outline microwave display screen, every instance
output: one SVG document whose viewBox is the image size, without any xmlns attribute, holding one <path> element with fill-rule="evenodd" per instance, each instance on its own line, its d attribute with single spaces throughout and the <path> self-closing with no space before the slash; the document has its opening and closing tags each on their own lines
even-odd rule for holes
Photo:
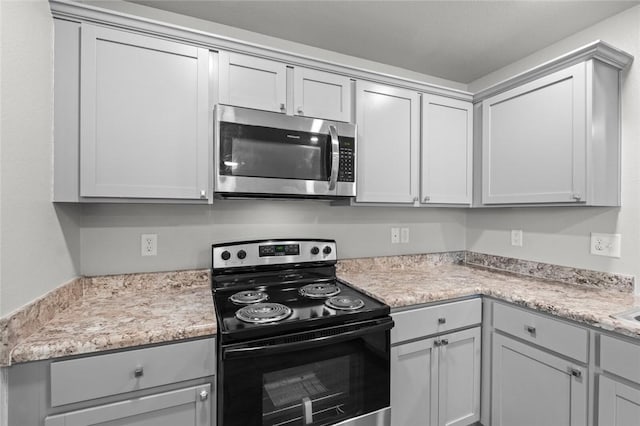
<svg viewBox="0 0 640 426">
<path fill-rule="evenodd" d="M 222 122 L 221 127 L 220 173 L 225 175 L 270 178 L 305 180 L 327 180 L 329 173 L 327 160 L 329 140 L 328 135 L 292 131 Z"/>
</svg>

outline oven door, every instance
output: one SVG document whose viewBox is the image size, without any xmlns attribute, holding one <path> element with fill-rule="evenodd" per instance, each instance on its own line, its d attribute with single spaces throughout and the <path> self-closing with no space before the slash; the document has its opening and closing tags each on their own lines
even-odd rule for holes
<svg viewBox="0 0 640 426">
<path fill-rule="evenodd" d="M 338 181 L 340 165 L 340 141 L 337 130 L 350 125 L 300 117 L 293 117 L 275 113 L 218 105 L 216 109 L 215 134 L 215 192 L 222 195 L 237 194 L 280 194 L 306 196 L 338 196 L 338 189 L 343 190 L 345 183 Z M 353 140 L 344 142 L 349 146 L 353 145 Z"/>
<path fill-rule="evenodd" d="M 220 347 L 218 386 L 218 418 L 220 426 L 268 426 L 319 425 L 382 426 L 390 424 L 390 340 L 389 331 L 393 325 L 391 317 L 335 327 L 242 344 Z"/>
</svg>

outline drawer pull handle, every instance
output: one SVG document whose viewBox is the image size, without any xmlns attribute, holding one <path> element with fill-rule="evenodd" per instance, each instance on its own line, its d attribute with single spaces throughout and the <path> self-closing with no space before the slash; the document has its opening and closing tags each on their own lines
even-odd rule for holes
<svg viewBox="0 0 640 426">
<path fill-rule="evenodd" d="M 437 347 L 441 346 L 442 344 L 441 340 L 435 340 L 434 342 L 434 346 Z"/>
<path fill-rule="evenodd" d="M 532 326 L 525 326 L 526 331 L 533 336 L 535 336 L 536 332 L 536 328 Z"/>
<path fill-rule="evenodd" d="M 202 390 L 199 395 L 201 401 L 206 401 L 209 395 L 207 391 L 206 390 Z"/>
<path fill-rule="evenodd" d="M 445 324 L 446 322 L 446 318 L 438 318 L 438 324 Z"/>
<path fill-rule="evenodd" d="M 444 346 L 448 345 L 449 341 L 448 343 L 448 339 L 442 339 L 441 344 L 442 342 L 443 347 Z"/>
<path fill-rule="evenodd" d="M 577 378 L 581 378 L 582 377 L 582 373 L 580 370 L 573 368 L 570 367 L 569 370 L 570 374 L 575 377 Z"/>
<path fill-rule="evenodd" d="M 134 371 L 134 377 L 138 378 L 142 377 L 144 373 L 143 368 L 144 367 L 137 367 Z"/>
</svg>

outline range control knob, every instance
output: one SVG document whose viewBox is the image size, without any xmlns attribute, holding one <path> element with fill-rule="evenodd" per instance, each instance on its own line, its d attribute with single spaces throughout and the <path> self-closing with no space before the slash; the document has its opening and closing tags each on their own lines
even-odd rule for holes
<svg viewBox="0 0 640 426">
<path fill-rule="evenodd" d="M 320 251 L 318 247 L 316 246 L 315 246 L 311 248 L 311 253 L 312 255 L 316 255 L 319 254 L 319 250 Z"/>
<path fill-rule="evenodd" d="M 237 254 L 237 257 L 240 259 L 245 259 L 246 257 L 246 252 L 243 250 L 239 250 Z"/>
<path fill-rule="evenodd" d="M 225 250 L 221 254 L 221 258 L 226 261 L 227 260 L 229 260 L 231 256 L 230 252 Z"/>
<path fill-rule="evenodd" d="M 330 254 L 332 251 L 331 247 L 329 246 L 325 246 L 323 250 L 323 253 L 326 255 Z"/>
</svg>

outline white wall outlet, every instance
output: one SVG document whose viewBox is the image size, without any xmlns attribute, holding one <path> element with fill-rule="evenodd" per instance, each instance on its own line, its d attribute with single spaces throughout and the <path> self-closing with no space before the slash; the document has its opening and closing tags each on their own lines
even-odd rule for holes
<svg viewBox="0 0 640 426">
<path fill-rule="evenodd" d="M 512 246 L 521 247 L 523 246 L 523 231 L 521 230 L 512 230 L 511 233 L 511 244 Z"/>
<path fill-rule="evenodd" d="M 613 234 L 591 233 L 591 254 L 596 255 L 620 258 L 621 254 L 621 234 Z"/>
<path fill-rule="evenodd" d="M 409 228 L 408 228 L 404 227 L 406 228 L 401 228 L 401 234 L 400 239 L 401 243 L 409 243 Z"/>
<path fill-rule="evenodd" d="M 141 256 L 157 256 L 157 234 L 141 234 Z"/>
<path fill-rule="evenodd" d="M 401 228 L 393 227 L 391 229 L 391 243 L 394 244 L 400 243 L 400 229 Z"/>
</svg>

